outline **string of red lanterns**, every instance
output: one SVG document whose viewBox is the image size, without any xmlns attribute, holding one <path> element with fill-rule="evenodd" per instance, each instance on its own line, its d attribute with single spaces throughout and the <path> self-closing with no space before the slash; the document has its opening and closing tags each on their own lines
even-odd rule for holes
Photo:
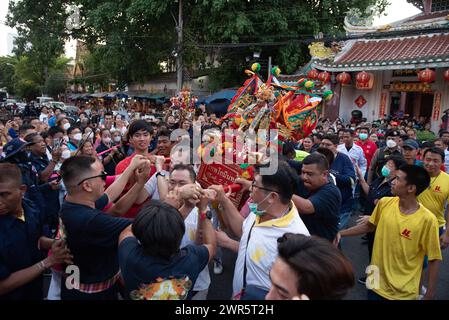
<svg viewBox="0 0 449 320">
<path fill-rule="evenodd" d="M 325 84 L 329 83 L 331 80 L 331 73 L 327 72 L 328 71 L 319 72 L 315 69 L 313 69 L 308 72 L 307 77 L 313 80 L 319 80 Z M 356 81 L 358 86 L 363 87 L 367 87 L 372 79 L 372 74 L 363 71 L 356 74 Z M 343 72 L 337 75 L 335 79 L 339 83 L 343 85 L 347 85 L 352 82 L 352 78 L 350 74 L 351 73 Z M 447 72 L 447 78 L 449 82 L 449 69 Z"/>
</svg>

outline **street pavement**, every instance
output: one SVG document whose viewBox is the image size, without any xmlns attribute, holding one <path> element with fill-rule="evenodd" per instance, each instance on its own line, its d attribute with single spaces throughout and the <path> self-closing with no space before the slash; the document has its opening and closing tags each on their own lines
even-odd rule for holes
<svg viewBox="0 0 449 320">
<path fill-rule="evenodd" d="M 232 284 L 234 268 L 234 264 L 237 256 L 229 250 L 223 249 L 223 273 L 220 275 L 213 275 L 213 264 L 210 265 L 210 270 L 212 283 L 209 290 L 208 299 L 213 300 L 229 300 L 232 294 Z M 363 243 L 360 235 L 359 237 L 344 238 L 342 244 L 343 253 L 349 258 L 352 263 L 355 272 L 356 280 L 364 275 L 366 266 L 369 262 L 367 245 Z M 449 300 L 449 249 L 443 250 L 443 260 L 440 268 L 436 299 L 441 300 Z M 347 300 L 366 300 L 367 291 L 365 286 L 356 282 L 355 286 L 350 290 L 345 298 Z M 352 225 L 356 217 L 352 217 Z"/>
</svg>

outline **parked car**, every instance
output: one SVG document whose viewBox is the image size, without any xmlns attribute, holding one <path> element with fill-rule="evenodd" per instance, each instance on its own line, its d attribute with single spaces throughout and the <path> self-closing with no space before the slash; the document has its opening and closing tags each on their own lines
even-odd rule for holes
<svg viewBox="0 0 449 320">
<path fill-rule="evenodd" d="M 77 114 L 78 114 L 79 110 L 80 109 L 76 106 L 72 105 L 65 105 L 63 109 L 66 113 Z"/>
</svg>

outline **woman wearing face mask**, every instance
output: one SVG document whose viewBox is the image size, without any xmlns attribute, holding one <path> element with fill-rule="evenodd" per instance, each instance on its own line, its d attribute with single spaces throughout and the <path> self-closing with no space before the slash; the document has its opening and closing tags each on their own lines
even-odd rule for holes
<svg viewBox="0 0 449 320">
<path fill-rule="evenodd" d="M 370 185 L 366 182 L 362 173 L 359 167 L 356 167 L 357 174 L 359 179 L 362 190 L 366 197 L 365 205 L 362 212 L 363 216 L 358 220 L 358 224 L 370 217 L 379 200 L 384 197 L 392 197 L 391 188 L 391 182 L 395 179 L 397 170 L 402 166 L 408 164 L 403 157 L 399 155 L 393 155 L 388 157 L 386 162 L 381 171 L 382 176 L 373 181 Z M 374 240 L 374 233 L 368 233 L 367 235 L 369 256 L 371 262 L 371 258 Z M 360 283 L 364 284 L 366 277 L 358 280 Z"/>
<path fill-rule="evenodd" d="M 64 118 L 59 118 L 56 123 L 60 128 L 64 130 L 65 134 L 67 134 L 67 129 L 68 131 L 71 126 L 71 125 L 68 119 Z"/>
<path fill-rule="evenodd" d="M 80 129 L 77 127 L 70 127 L 67 131 L 67 133 L 69 140 L 67 144 L 68 147 L 71 152 L 76 151 L 78 148 L 83 137 L 83 136 Z"/>
<path fill-rule="evenodd" d="M 100 145 L 96 148 L 96 152 L 102 155 L 98 156 L 103 163 L 105 171 L 110 175 L 115 175 L 115 168 L 117 163 L 124 158 L 119 150 L 120 146 L 120 133 L 117 131 L 114 132 L 114 141 L 111 134 L 111 132 L 107 129 L 102 129 L 100 132 L 101 141 Z"/>
<path fill-rule="evenodd" d="M 387 133 L 386 138 L 386 148 L 380 148 L 374 153 L 368 173 L 368 178 L 367 183 L 370 184 L 377 178 L 382 176 L 381 171 L 385 163 L 387 158 L 392 155 L 401 155 L 401 151 L 399 146 L 399 142 L 400 136 L 399 131 L 394 130 Z"/>
</svg>

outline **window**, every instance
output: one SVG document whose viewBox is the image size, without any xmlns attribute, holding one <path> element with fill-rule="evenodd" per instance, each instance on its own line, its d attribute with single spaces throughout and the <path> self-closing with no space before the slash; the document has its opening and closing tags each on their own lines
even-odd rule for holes
<svg viewBox="0 0 449 320">
<path fill-rule="evenodd" d="M 440 11 L 449 10 L 449 0 L 433 0 L 432 2 L 432 6 L 431 10 L 432 12 L 436 12 Z"/>
</svg>

